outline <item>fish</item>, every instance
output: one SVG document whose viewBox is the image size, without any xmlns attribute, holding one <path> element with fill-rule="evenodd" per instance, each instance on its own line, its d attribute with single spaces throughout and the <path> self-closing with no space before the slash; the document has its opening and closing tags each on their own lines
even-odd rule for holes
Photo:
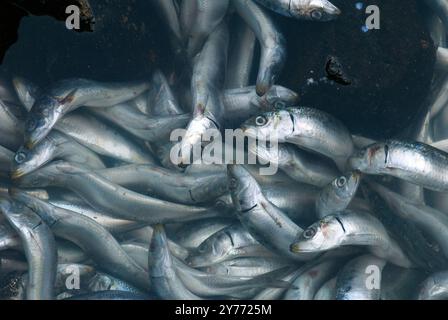
<svg viewBox="0 0 448 320">
<path fill-rule="evenodd" d="M 120 131 L 110 126 L 87 113 L 83 112 L 76 112 L 68 115 L 61 119 L 55 126 L 55 130 L 64 133 L 83 145 L 100 155 L 105 156 L 128 163 L 153 164 L 158 163 L 149 149 L 145 149 L 133 140 L 128 138 Z"/>
<path fill-rule="evenodd" d="M 0 201 L 0 210 L 14 229 L 16 230 L 20 237 L 24 248 L 24 252 L 28 263 L 28 280 L 26 288 L 26 300 L 51 300 L 55 298 L 54 291 L 57 263 L 56 243 L 53 235 L 50 229 L 40 218 L 37 214 L 20 203 L 3 198 Z"/>
<path fill-rule="evenodd" d="M 323 218 L 327 215 L 345 210 L 353 199 L 358 189 L 360 183 L 361 177 L 359 173 L 354 171 L 337 178 L 323 189 L 321 191 L 316 201 L 316 213 L 319 218 Z"/>
<path fill-rule="evenodd" d="M 23 146 L 16 152 L 13 163 L 12 161 L 11 176 L 13 179 L 17 179 L 38 169 L 54 159 L 59 159 L 71 162 L 73 162 L 91 169 L 104 169 L 105 165 L 99 156 L 95 153 L 64 134 L 56 131 L 52 131 L 32 149 L 30 150 Z"/>
<path fill-rule="evenodd" d="M 189 256 L 186 261 L 192 268 L 204 267 L 240 257 L 262 257 L 266 256 L 270 257 L 275 255 L 265 248 L 257 241 L 253 238 L 247 229 L 239 223 L 236 223 L 222 229 L 212 235 L 198 246 Z"/>
<path fill-rule="evenodd" d="M 25 126 L 25 146 L 31 149 L 47 135 L 59 120 L 68 113 L 73 111 L 82 106 L 93 107 L 109 107 L 136 97 L 145 91 L 149 89 L 150 83 L 146 81 L 133 82 L 127 83 L 103 83 L 91 80 L 77 78 L 75 79 L 66 79 L 55 83 L 37 98 L 28 115 Z"/>
<path fill-rule="evenodd" d="M 387 140 L 389 141 L 377 143 L 359 151 L 349 159 L 351 169 L 357 170 L 370 175 L 386 175 L 393 176 L 434 191 L 448 191 L 448 175 L 444 174 L 444 170 L 448 165 L 448 154 L 429 145 L 417 142 L 410 142 L 394 140 Z"/>
<path fill-rule="evenodd" d="M 14 153 L 8 149 L 0 145 L 0 175 L 5 175 L 10 172 L 9 171 L 14 158 Z"/>
<path fill-rule="evenodd" d="M 113 291 L 120 291 L 139 294 L 144 296 L 144 292 L 131 284 L 124 281 L 120 279 L 105 273 L 101 272 L 97 272 L 90 280 L 89 278 L 87 286 L 90 292 Z"/>
<path fill-rule="evenodd" d="M 301 20 L 307 20 L 325 22 L 335 20 L 341 14 L 341 10 L 335 6 L 330 2 L 326 0 L 254 0 L 269 9 L 284 16 Z"/>
<path fill-rule="evenodd" d="M 153 288 L 153 289 L 159 298 L 171 300 L 201 300 L 201 297 L 194 294 L 186 288 L 184 283 L 179 278 L 177 274 L 174 262 L 168 247 L 166 234 L 162 225 L 158 224 L 155 225 L 150 247 L 148 260 L 149 274 Z"/>
<path fill-rule="evenodd" d="M 278 146 L 270 147 L 260 144 L 249 144 L 248 151 L 254 155 L 263 163 L 271 163 L 278 167 L 291 178 L 296 181 L 318 187 L 323 187 L 327 185 L 336 178 L 340 174 L 338 169 L 332 162 L 327 159 L 315 155 L 302 150 L 290 144 L 284 143 L 286 144 L 278 144 Z"/>
<path fill-rule="evenodd" d="M 295 107 L 281 110 L 267 112 L 247 120 L 242 126 L 243 132 L 248 136 L 260 140 L 265 141 L 272 136 L 280 143 L 289 143 L 294 144 L 300 147 L 320 154 L 332 159 L 341 171 L 345 170 L 347 162 L 354 150 L 353 140 L 347 128 L 337 119 L 325 112 L 316 109 L 304 107 Z"/>
<path fill-rule="evenodd" d="M 22 245 L 21 239 L 20 238 L 17 232 L 7 223 L 0 223 L 0 251 L 2 251 L 10 249 L 21 249 Z"/>
<path fill-rule="evenodd" d="M 33 82 L 28 79 L 19 76 L 15 76 L 12 80 L 13 85 L 18 98 L 27 111 L 30 111 L 35 102 L 36 98 L 42 94 L 42 89 L 37 85 Z"/>
<path fill-rule="evenodd" d="M 107 108 L 100 108 L 92 109 L 91 112 L 101 118 L 105 119 L 144 141 L 152 142 L 156 142 L 169 137 L 172 131 L 186 126 L 192 115 L 186 114 L 163 116 L 150 116 L 146 115 L 129 105 L 129 103 L 123 103 Z"/>
<path fill-rule="evenodd" d="M 213 202 L 228 191 L 227 174 L 223 171 L 214 172 L 199 174 L 193 174 L 177 172 L 154 165 L 129 165 L 101 170 L 96 170 L 95 172 L 109 181 L 131 189 L 136 188 L 165 200 L 183 204 L 192 204 L 209 203 Z"/>
<path fill-rule="evenodd" d="M 74 243 L 90 256 L 103 269 L 108 272 L 145 289 L 149 289 L 148 277 L 147 273 L 136 264 L 125 252 L 111 234 L 100 225 L 91 219 L 75 212 L 55 207 L 45 202 L 26 194 L 17 189 L 11 189 L 10 192 L 13 198 L 27 206 L 36 212 L 49 226 L 52 232 L 59 237 L 66 239 Z"/>
<path fill-rule="evenodd" d="M 289 247 L 296 235 L 301 233 L 303 229 L 290 220 L 286 215 L 266 199 L 259 185 L 252 175 L 241 165 L 228 165 L 229 187 L 231 193 L 234 206 L 237 211 L 237 215 L 243 226 L 247 228 L 252 236 L 263 245 L 272 250 L 277 254 L 284 257 L 300 261 L 309 260 L 316 255 L 307 253 L 303 254 L 295 254 L 290 251 Z"/>
<path fill-rule="evenodd" d="M 418 291 L 417 298 L 419 300 L 448 300 L 448 271 L 441 271 L 431 275 L 421 283 L 420 287 Z"/>
<path fill-rule="evenodd" d="M 340 271 L 337 277 L 336 286 L 336 293 L 335 300 L 379 300 L 381 293 L 381 274 L 383 269 L 386 264 L 386 261 L 377 257 L 370 255 L 362 255 L 348 262 Z M 379 272 L 379 279 L 374 280 L 370 280 L 372 276 L 372 271 L 368 271 L 371 267 L 375 268 L 375 272 Z M 367 286 L 368 282 L 372 287 L 370 288 Z"/>
<path fill-rule="evenodd" d="M 205 219 L 198 221 L 184 223 L 175 233 L 175 238 L 176 242 L 180 243 L 184 247 L 190 249 L 194 249 L 198 247 L 207 239 L 219 231 L 232 224 L 233 219 L 225 218 L 213 218 L 211 219 Z"/>
<path fill-rule="evenodd" d="M 283 69 L 286 59 L 287 54 L 286 45 L 286 40 L 268 14 L 264 9 L 254 2 L 250 0 L 231 0 L 237 12 L 255 34 L 261 47 L 261 54 L 256 85 L 256 92 L 259 96 L 263 96 L 276 83 L 279 76 Z"/>
<path fill-rule="evenodd" d="M 334 249 L 343 246 L 367 246 L 370 251 L 373 254 L 398 266 L 408 268 L 413 265 L 407 256 L 402 250 L 395 240 L 390 237 L 387 231 L 378 219 L 366 212 L 356 212 L 345 210 L 345 211 L 329 215 L 321 219 L 309 227 L 299 235 L 291 244 L 290 248 L 293 253 L 322 252 Z"/>
<path fill-rule="evenodd" d="M 192 58 L 202 50 L 203 46 L 207 39 L 218 27 L 223 20 L 227 12 L 230 0 L 222 0 L 218 1 L 212 0 L 193 0 L 196 1 L 195 8 L 196 8 L 195 17 L 193 24 L 189 30 L 187 49 L 188 55 Z"/>
<path fill-rule="evenodd" d="M 224 110 L 220 96 L 220 90 L 224 83 L 227 58 L 227 50 L 229 41 L 229 37 L 227 25 L 223 22 L 212 32 L 200 53 L 194 58 L 193 74 L 191 82 L 191 91 L 193 95 L 192 104 L 193 116 L 187 127 L 186 131 L 181 142 L 181 164 L 186 165 L 193 163 L 198 159 L 191 160 L 191 154 L 195 155 L 194 149 L 201 146 L 203 142 L 203 136 L 212 130 L 216 131 L 221 129 L 221 125 Z"/>
<path fill-rule="evenodd" d="M 153 224 L 160 222 L 176 222 L 194 220 L 201 218 L 219 216 L 230 214 L 231 208 L 204 207 L 183 205 L 161 200 L 140 194 L 124 188 L 105 179 L 96 173 L 70 163 L 60 161 L 56 161 L 28 175 L 23 177 L 16 182 L 19 187 L 56 186 L 70 189 L 98 211 L 105 212 L 114 217 L 127 220 L 138 221 Z"/>
<path fill-rule="evenodd" d="M 249 85 L 252 69 L 253 69 L 256 43 L 256 38 L 254 33 L 242 19 L 238 19 L 233 27 L 234 33 L 234 38 L 232 38 L 229 47 L 230 48 L 229 55 L 229 60 L 226 73 L 225 88 L 230 89 L 243 88 Z"/>
</svg>

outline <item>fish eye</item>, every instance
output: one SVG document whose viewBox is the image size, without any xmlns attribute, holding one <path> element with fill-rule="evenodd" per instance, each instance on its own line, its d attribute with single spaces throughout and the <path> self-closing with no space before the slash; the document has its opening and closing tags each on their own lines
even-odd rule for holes
<svg viewBox="0 0 448 320">
<path fill-rule="evenodd" d="M 341 188 L 344 187 L 347 182 L 347 179 L 343 176 L 339 177 L 336 181 L 336 183 L 337 187 Z"/>
<path fill-rule="evenodd" d="M 255 120 L 255 124 L 258 126 L 264 126 L 267 122 L 267 118 L 264 116 L 257 116 Z"/>
<path fill-rule="evenodd" d="M 277 101 L 276 103 L 275 101 L 275 108 L 280 109 L 284 109 L 286 107 L 285 103 L 281 101 Z"/>
<path fill-rule="evenodd" d="M 313 10 L 311 13 L 311 15 L 312 19 L 317 20 L 321 20 L 323 16 L 323 13 L 321 11 L 317 10 Z"/>
<path fill-rule="evenodd" d="M 303 232 L 303 236 L 305 239 L 309 239 L 313 237 L 316 233 L 316 229 L 313 227 L 311 227 L 309 228 Z"/>
<path fill-rule="evenodd" d="M 14 161 L 15 159 L 15 162 L 19 164 L 23 163 L 26 159 L 27 157 L 26 153 L 22 152 L 18 152 L 15 156 Z"/>
</svg>

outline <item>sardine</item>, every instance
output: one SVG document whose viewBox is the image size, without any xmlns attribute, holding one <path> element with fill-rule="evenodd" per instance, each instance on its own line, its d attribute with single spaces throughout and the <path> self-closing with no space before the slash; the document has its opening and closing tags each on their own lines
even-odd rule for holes
<svg viewBox="0 0 448 320">
<path fill-rule="evenodd" d="M 426 188 L 437 191 L 448 191 L 448 174 L 445 174 L 448 163 L 448 154 L 429 145 L 417 142 L 408 142 L 393 140 L 374 144 L 358 152 L 350 158 L 350 164 L 351 168 L 368 174 L 387 175 L 393 176 Z"/>
<path fill-rule="evenodd" d="M 54 298 L 54 290 L 57 262 L 56 246 L 53 234 L 48 226 L 40 219 L 38 215 L 22 204 L 5 199 L 0 199 L 0 209 L 14 229 L 18 232 L 22 242 L 29 267 L 26 294 L 26 299 L 31 300 L 50 300 Z"/>
<path fill-rule="evenodd" d="M 136 188 L 150 194 L 166 200 L 184 204 L 210 203 L 228 191 L 227 184 L 227 177 L 225 172 L 208 173 L 200 174 L 188 174 L 176 172 L 158 166 L 146 165 L 130 165 L 128 166 L 118 167 L 97 171 L 99 175 L 112 182 L 128 188 Z"/>
<path fill-rule="evenodd" d="M 287 216 L 271 203 L 266 198 L 257 182 L 244 167 L 237 165 L 228 165 L 229 187 L 231 193 L 234 206 L 238 212 L 238 217 L 243 225 L 249 230 L 252 236 L 262 244 L 273 250 L 276 254 L 297 260 L 307 260 L 312 258 L 314 254 L 305 253 L 296 255 L 289 250 L 289 246 L 294 240 L 295 236 L 303 231 L 300 227 L 290 220 Z"/>
<path fill-rule="evenodd" d="M 217 232 L 204 241 L 197 249 L 193 251 L 187 259 L 187 263 L 194 268 L 199 267 L 203 267 L 229 260 L 242 257 L 262 257 L 266 256 L 271 257 L 275 255 L 269 251 L 253 238 L 247 229 L 239 223 L 236 223 Z"/>
<path fill-rule="evenodd" d="M 300 182 L 312 185 L 319 187 L 323 187 L 327 185 L 339 175 L 339 171 L 333 163 L 327 159 L 323 158 L 299 149 L 293 145 L 287 144 L 280 144 L 275 147 L 269 147 L 262 144 L 250 144 L 248 148 L 249 152 L 257 156 L 258 160 L 267 163 L 273 164 L 279 168 L 294 180 Z"/>
<path fill-rule="evenodd" d="M 131 83 L 102 83 L 91 80 L 81 79 L 66 79 L 58 82 L 52 85 L 48 90 L 43 92 L 36 100 L 28 115 L 25 127 L 25 145 L 29 148 L 31 148 L 43 139 L 48 134 L 58 121 L 68 113 L 73 111 L 82 106 L 93 107 L 109 107 L 118 104 L 136 97 L 149 88 L 150 84 L 144 81 Z"/>
<path fill-rule="evenodd" d="M 163 299 L 176 300 L 198 300 L 202 299 L 187 289 L 177 274 L 173 259 L 169 250 L 166 235 L 162 225 L 156 225 L 154 228 L 153 236 L 150 247 L 149 256 L 149 273 L 152 285 L 154 290 L 159 297 Z"/>
<path fill-rule="evenodd" d="M 354 148 L 352 138 L 346 127 L 338 120 L 329 114 L 316 109 L 300 107 L 268 112 L 248 120 L 242 126 L 244 133 L 250 137 L 265 140 L 274 133 L 279 143 L 291 143 L 326 156 L 334 160 L 340 170 L 344 171 L 348 159 L 352 154 Z"/>
<path fill-rule="evenodd" d="M 51 230 L 57 236 L 73 242 L 81 248 L 104 270 L 134 284 L 142 288 L 149 288 L 148 277 L 146 272 L 142 269 L 128 256 L 109 232 L 93 220 L 77 213 L 60 208 L 55 207 L 45 202 L 26 194 L 17 189 L 12 189 L 11 193 L 14 198 L 20 201 L 33 210 L 49 225 Z"/>
<path fill-rule="evenodd" d="M 256 86 L 256 92 L 259 96 L 263 96 L 276 82 L 283 68 L 286 58 L 285 39 L 273 22 L 271 18 L 265 10 L 251 0 L 233 0 L 232 2 L 238 13 L 252 30 L 256 36 L 261 46 L 261 55 Z"/>
<path fill-rule="evenodd" d="M 11 175 L 12 179 L 17 179 L 38 169 L 54 159 L 59 159 L 76 163 L 87 168 L 96 169 L 104 169 L 105 165 L 98 155 L 80 144 L 73 139 L 57 131 L 52 131 L 31 150 L 25 147 L 21 147 L 14 156 L 14 160 L 12 164 Z"/>
<path fill-rule="evenodd" d="M 292 243 L 290 247 L 292 252 L 302 253 L 305 252 L 322 252 L 334 249 L 343 246 L 367 246 L 370 251 L 377 256 L 386 260 L 396 265 L 407 268 L 413 265 L 399 246 L 388 234 L 381 222 L 367 212 L 354 212 L 347 210 L 346 211 L 329 215 L 320 220 L 312 225 L 300 234 Z"/>
<path fill-rule="evenodd" d="M 142 195 L 110 182 L 97 174 L 88 171 L 73 164 L 58 161 L 44 167 L 20 179 L 18 184 L 23 187 L 50 186 L 55 186 L 67 188 L 74 192 L 94 208 L 102 212 L 109 214 L 114 217 L 128 220 L 144 222 L 151 224 L 162 222 L 176 222 L 192 220 L 200 218 L 218 216 L 226 214 L 226 211 L 221 208 L 188 206 L 173 203 Z"/>
</svg>

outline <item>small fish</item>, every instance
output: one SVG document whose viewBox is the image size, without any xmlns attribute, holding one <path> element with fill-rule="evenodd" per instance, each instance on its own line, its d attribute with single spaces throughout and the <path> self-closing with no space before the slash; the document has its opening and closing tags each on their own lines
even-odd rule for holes
<svg viewBox="0 0 448 320">
<path fill-rule="evenodd" d="M 286 48 L 285 39 L 273 22 L 271 18 L 265 10 L 251 0 L 233 0 L 232 2 L 237 12 L 252 30 L 256 36 L 261 46 L 261 55 L 260 62 L 256 84 L 256 92 L 259 96 L 263 96 L 276 82 L 284 66 L 286 59 Z"/>
<path fill-rule="evenodd" d="M 321 252 L 331 250 L 343 246 L 367 246 L 372 253 L 396 265 L 404 267 L 409 267 L 413 265 L 397 243 L 388 234 L 381 222 L 371 215 L 364 212 L 354 212 L 346 210 L 346 211 L 329 215 L 320 220 L 312 225 L 300 234 L 292 243 L 290 247 L 293 253 L 315 252 Z"/>
<path fill-rule="evenodd" d="M 435 191 L 448 191 L 448 176 L 445 169 L 448 165 L 448 154 L 429 145 L 417 142 L 409 142 L 393 140 L 389 140 L 385 142 L 376 143 L 361 150 L 352 156 L 349 161 L 352 169 L 360 171 L 367 174 L 380 175 L 389 175 Z"/>
<path fill-rule="evenodd" d="M 32 148 L 46 136 L 60 119 L 68 113 L 73 111 L 82 106 L 93 107 L 109 107 L 136 97 L 149 88 L 149 82 L 122 83 L 102 83 L 91 80 L 81 79 L 69 79 L 56 82 L 52 87 L 45 91 L 37 98 L 28 115 L 25 127 L 25 144 L 28 148 Z"/>
<path fill-rule="evenodd" d="M 442 271 L 431 275 L 426 280 L 422 282 L 417 298 L 419 300 L 448 300 L 448 271 Z"/>
</svg>

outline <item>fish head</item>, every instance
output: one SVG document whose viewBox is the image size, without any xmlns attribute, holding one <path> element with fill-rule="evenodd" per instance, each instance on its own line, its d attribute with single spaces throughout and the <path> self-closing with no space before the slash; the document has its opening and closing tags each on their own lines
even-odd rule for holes
<svg viewBox="0 0 448 320">
<path fill-rule="evenodd" d="M 25 145 L 30 149 L 33 147 L 47 136 L 56 123 L 62 116 L 60 109 L 60 102 L 55 98 L 48 96 L 43 96 L 37 100 L 28 114 L 25 126 Z"/>
<path fill-rule="evenodd" d="M 55 151 L 55 146 L 51 142 L 45 139 L 40 142 L 31 150 L 23 146 L 19 149 L 15 155 L 12 163 L 11 176 L 12 179 L 18 179 L 36 170 L 51 160 Z"/>
<path fill-rule="evenodd" d="M 168 242 L 166 234 L 163 225 L 159 224 L 154 226 L 150 245 L 148 265 L 151 277 L 159 277 L 174 276 L 175 273 L 172 260 L 168 246 Z"/>
<path fill-rule="evenodd" d="M 236 209 L 240 212 L 245 212 L 256 206 L 260 199 L 262 195 L 260 187 L 257 182 L 251 174 L 241 165 L 229 164 L 227 168 L 229 185 L 229 189 L 231 194 L 233 203 Z"/>
<path fill-rule="evenodd" d="M 337 247 L 341 242 L 344 231 L 339 221 L 335 215 L 330 215 L 313 224 L 302 232 L 298 234 L 296 240 L 290 245 L 290 251 L 294 253 L 306 253 L 326 251 Z"/>
<path fill-rule="evenodd" d="M 241 127 L 245 136 L 263 141 L 277 140 L 274 142 L 284 142 L 286 137 L 288 137 L 293 131 L 294 126 L 293 119 L 287 110 L 276 110 L 278 111 L 267 112 L 261 115 L 259 115 L 248 120 Z"/>
<path fill-rule="evenodd" d="M 302 1 L 296 1 L 292 0 L 290 3 L 290 9 L 293 16 L 308 20 L 324 22 L 330 21 L 335 19 L 341 14 L 341 10 L 334 5 L 328 0 L 311 0 L 304 6 Z"/>
<path fill-rule="evenodd" d="M 349 173 L 341 176 L 337 178 L 331 183 L 331 187 L 335 194 L 340 199 L 352 198 L 356 192 L 358 188 L 361 178 L 361 174 L 357 171 L 353 171 Z"/>
<path fill-rule="evenodd" d="M 376 143 L 369 146 L 354 153 L 349 159 L 349 165 L 351 169 L 371 174 L 378 174 L 387 167 L 389 154 L 389 148 L 387 143 Z"/>
<path fill-rule="evenodd" d="M 299 99 L 299 95 L 295 92 L 287 88 L 277 85 L 273 85 L 266 94 L 258 98 L 260 102 L 261 107 L 266 110 L 277 109 L 282 109 L 293 106 L 297 105 Z"/>
<path fill-rule="evenodd" d="M 16 185 L 22 187 L 29 188 L 33 188 L 40 187 L 38 188 L 53 186 L 57 186 L 61 179 L 63 175 L 70 171 L 65 170 L 65 166 L 69 166 L 71 165 L 62 161 L 57 161 L 45 166 L 40 168 L 16 180 L 15 181 Z"/>
<path fill-rule="evenodd" d="M 194 253 L 188 257 L 187 261 L 191 267 L 195 268 L 209 266 L 209 265 L 221 262 L 229 252 L 234 246 L 232 237 L 229 232 L 219 232 L 202 242 L 200 246 L 196 249 Z"/>
</svg>

